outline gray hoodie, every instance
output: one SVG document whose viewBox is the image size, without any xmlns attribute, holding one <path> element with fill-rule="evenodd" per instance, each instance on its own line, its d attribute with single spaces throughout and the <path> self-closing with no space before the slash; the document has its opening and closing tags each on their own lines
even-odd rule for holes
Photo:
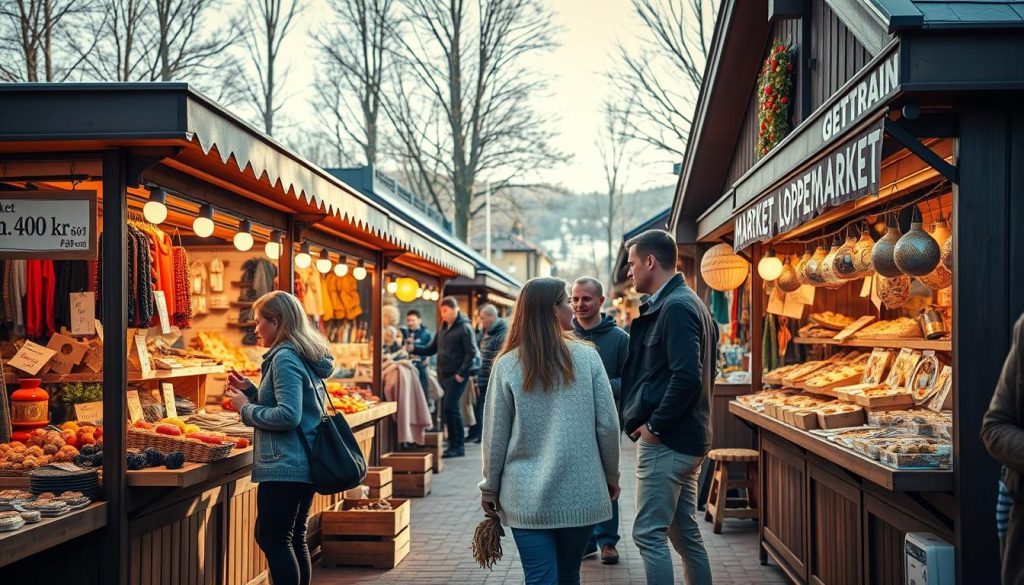
<svg viewBox="0 0 1024 585">
<path fill-rule="evenodd" d="M 594 344 L 597 349 L 611 383 L 614 397 L 618 401 L 621 391 L 622 373 L 627 356 L 629 341 L 629 334 L 617 326 L 614 319 L 605 315 L 597 326 L 589 330 L 583 328 L 574 317 L 573 322 L 574 329 L 580 338 Z"/>
</svg>

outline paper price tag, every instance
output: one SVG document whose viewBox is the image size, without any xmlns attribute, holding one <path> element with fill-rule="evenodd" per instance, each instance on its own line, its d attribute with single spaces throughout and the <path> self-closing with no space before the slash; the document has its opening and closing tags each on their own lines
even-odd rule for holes
<svg viewBox="0 0 1024 585">
<path fill-rule="evenodd" d="M 175 401 L 173 385 L 170 383 L 161 383 L 161 389 L 166 411 L 166 416 L 169 418 L 178 418 Z"/>
<path fill-rule="evenodd" d="M 75 405 L 76 421 L 83 422 L 98 423 L 103 421 L 103 401 L 97 401 L 95 402 L 83 403 Z"/>
<path fill-rule="evenodd" d="M 53 350 L 30 341 L 26 341 L 22 348 L 18 351 L 12 359 L 8 361 L 8 365 L 31 375 L 36 375 L 49 361 L 57 353 Z"/>
<path fill-rule="evenodd" d="M 71 333 L 74 335 L 92 335 L 95 331 L 95 292 L 84 292 L 82 293 L 70 293 L 71 321 Z"/>
<path fill-rule="evenodd" d="M 95 319 L 94 324 L 95 330 L 100 342 L 103 343 L 104 341 L 104 332 L 102 324 L 99 319 Z"/>
<path fill-rule="evenodd" d="M 156 306 L 158 312 L 161 331 L 162 334 L 167 334 L 171 333 L 171 329 L 166 298 L 164 291 L 153 291 Z"/>
<path fill-rule="evenodd" d="M 143 419 L 144 415 L 138 391 L 134 390 L 129 390 L 126 394 L 129 416 L 129 420 L 133 423 Z"/>
<path fill-rule="evenodd" d="M 136 334 L 134 338 L 135 347 L 139 362 L 141 374 L 145 377 L 151 373 L 152 369 L 145 335 Z"/>
</svg>

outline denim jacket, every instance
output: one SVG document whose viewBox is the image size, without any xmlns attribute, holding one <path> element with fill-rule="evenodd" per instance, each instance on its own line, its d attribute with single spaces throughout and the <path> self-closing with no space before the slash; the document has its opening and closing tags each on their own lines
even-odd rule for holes
<svg viewBox="0 0 1024 585">
<path fill-rule="evenodd" d="M 323 398 L 321 379 L 331 375 L 334 361 L 328 357 L 315 364 L 307 364 L 288 341 L 275 345 L 265 354 L 261 368 L 262 376 L 259 388 L 253 385 L 244 392 L 251 401 L 241 407 L 241 419 L 246 425 L 254 427 L 254 455 L 252 477 L 253 482 L 284 481 L 311 483 L 308 458 L 296 430 L 304 433 L 308 443 L 312 445 L 316 429 L 323 412 L 316 401 Z"/>
</svg>

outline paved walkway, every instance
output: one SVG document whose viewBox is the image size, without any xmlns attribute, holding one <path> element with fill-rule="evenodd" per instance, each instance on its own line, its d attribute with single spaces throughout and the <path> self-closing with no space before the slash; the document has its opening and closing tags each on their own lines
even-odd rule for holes
<svg viewBox="0 0 1024 585">
<path fill-rule="evenodd" d="M 480 472 L 480 453 L 478 445 L 469 444 L 466 458 L 446 460 L 444 472 L 434 476 L 433 493 L 426 498 L 413 500 L 411 533 L 412 541 L 411 552 L 397 568 L 387 571 L 358 568 L 316 568 L 313 581 L 315 585 L 408 584 L 425 585 L 464 584 L 522 584 L 523 575 L 512 536 L 503 539 L 504 557 L 490 572 L 477 566 L 469 549 L 474 529 L 483 517 L 479 505 L 479 493 L 476 487 Z M 711 561 L 716 585 L 754 585 L 787 583 L 780 571 L 772 566 L 761 566 L 758 561 L 756 523 L 745 520 L 727 520 L 721 535 L 713 535 L 710 524 L 700 520 Z M 619 565 L 606 566 L 595 560 L 586 560 L 583 564 L 582 583 L 601 585 L 628 585 L 645 583 L 640 556 L 628 535 L 634 517 L 635 451 L 632 443 L 624 441 L 622 464 L 623 489 L 621 502 L 622 540 L 619 545 L 621 560 Z M 676 563 L 676 583 L 682 583 L 682 573 L 678 555 L 674 555 Z"/>
</svg>

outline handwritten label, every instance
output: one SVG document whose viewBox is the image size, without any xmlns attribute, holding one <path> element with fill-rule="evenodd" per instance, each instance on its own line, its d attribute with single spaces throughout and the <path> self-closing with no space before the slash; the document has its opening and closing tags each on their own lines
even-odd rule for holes
<svg viewBox="0 0 1024 585">
<path fill-rule="evenodd" d="M 54 372 L 62 374 L 67 374 L 71 372 L 74 366 L 78 365 L 82 360 L 89 348 L 88 344 L 60 334 L 54 334 L 47 344 L 48 348 L 56 352 L 49 364 L 50 369 Z"/>
<path fill-rule="evenodd" d="M 70 293 L 71 321 L 71 335 L 92 335 L 95 331 L 95 292 L 84 292 L 82 293 Z"/>
<path fill-rule="evenodd" d="M 49 254 L 63 258 L 91 259 L 96 257 L 96 191 L 82 191 L 73 193 L 53 191 L 37 191 L 30 197 L 4 195 L 0 197 L 0 250 L 6 257 L 25 258 L 40 258 Z"/>
<path fill-rule="evenodd" d="M 95 402 L 83 403 L 75 405 L 76 420 L 80 422 L 102 422 L 103 418 L 103 401 L 97 401 Z"/>
<path fill-rule="evenodd" d="M 155 302 L 159 316 L 160 328 L 162 334 L 171 334 L 171 329 L 165 293 L 158 290 L 153 292 Z"/>
<path fill-rule="evenodd" d="M 145 335 L 136 334 L 134 338 L 134 342 L 141 372 L 143 377 L 147 376 L 151 373 L 152 369 Z"/>
<path fill-rule="evenodd" d="M 129 390 L 126 394 L 128 411 L 129 413 L 129 420 L 133 423 L 143 419 L 144 415 L 139 395 L 137 390 Z"/>
<path fill-rule="evenodd" d="M 22 347 L 8 363 L 8 365 L 31 375 L 36 375 L 49 361 L 57 353 L 46 347 L 37 344 L 27 340 Z"/>
<path fill-rule="evenodd" d="M 176 408 L 173 385 L 170 383 L 162 383 L 161 388 L 166 410 L 166 416 L 169 418 L 177 418 L 178 416 Z"/>
</svg>

